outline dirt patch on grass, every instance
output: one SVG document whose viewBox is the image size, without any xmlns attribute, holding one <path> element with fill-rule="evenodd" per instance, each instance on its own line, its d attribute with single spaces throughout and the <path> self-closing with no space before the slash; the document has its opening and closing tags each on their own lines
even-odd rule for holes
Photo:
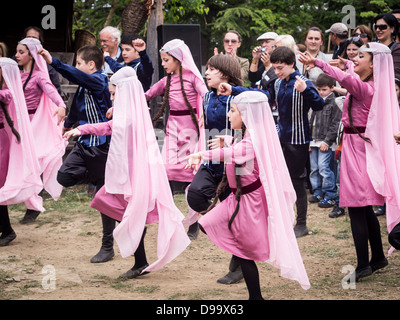
<svg viewBox="0 0 400 320">
<path fill-rule="evenodd" d="M 132 280 L 119 280 L 118 276 L 131 268 L 134 262 L 133 258 L 122 258 L 115 243 L 114 249 L 116 254 L 113 260 L 106 263 L 96 264 L 90 263 L 90 258 L 99 251 L 101 240 L 101 223 L 99 213 L 89 207 L 90 199 L 86 192 L 86 185 L 65 189 L 60 201 L 45 200 L 45 207 L 47 211 L 39 216 L 35 223 L 28 225 L 22 225 L 17 222 L 24 216 L 25 207 L 20 205 L 10 207 L 11 223 L 18 236 L 8 247 L 0 247 L 0 299 L 25 300 L 172 300 L 248 300 L 248 294 L 244 281 L 234 285 L 221 285 L 215 281 L 227 272 L 230 254 L 215 246 L 204 234 L 200 234 L 180 256 L 160 271 L 148 274 Z M 310 235 L 297 239 L 312 288 L 306 291 L 295 282 L 280 277 L 278 270 L 265 263 L 258 262 L 262 292 L 265 299 L 276 300 L 364 300 L 375 299 L 379 300 L 398 299 L 400 289 L 400 255 L 396 251 L 389 259 L 389 266 L 347 289 L 342 286 L 342 280 L 356 263 L 355 253 L 348 215 L 333 220 L 327 216 L 331 209 L 321 209 L 315 204 L 309 204 L 308 220 Z M 149 262 L 154 261 L 156 257 L 156 243 L 157 225 L 150 225 L 145 240 L 145 244 Z M 385 252 L 389 249 L 385 220 L 384 215 L 380 219 L 383 243 Z M 175 201 L 185 215 L 188 209 L 182 195 L 175 195 Z"/>
</svg>

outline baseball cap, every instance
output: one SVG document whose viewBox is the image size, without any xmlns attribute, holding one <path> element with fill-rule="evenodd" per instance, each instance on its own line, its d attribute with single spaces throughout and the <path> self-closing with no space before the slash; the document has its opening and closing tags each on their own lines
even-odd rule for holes
<svg viewBox="0 0 400 320">
<path fill-rule="evenodd" d="M 325 33 L 345 34 L 347 34 L 348 30 L 347 26 L 345 24 L 341 23 L 335 23 L 329 28 L 331 29 L 326 30 Z"/>
<path fill-rule="evenodd" d="M 267 32 L 263 34 L 257 38 L 257 41 L 264 40 L 272 39 L 275 40 L 278 36 L 279 35 L 274 32 Z"/>
</svg>

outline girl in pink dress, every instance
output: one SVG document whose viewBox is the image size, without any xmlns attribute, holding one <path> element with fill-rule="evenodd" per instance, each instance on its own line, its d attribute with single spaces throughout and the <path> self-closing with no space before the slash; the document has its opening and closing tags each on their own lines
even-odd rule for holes
<svg viewBox="0 0 400 320">
<path fill-rule="evenodd" d="M 258 269 L 254 261 L 265 261 L 280 269 L 283 277 L 298 281 L 305 290 L 310 286 L 293 230 L 295 194 L 281 148 L 276 129 L 266 95 L 260 92 L 248 91 L 235 96 L 228 114 L 232 129 L 241 130 L 243 139 L 235 142 L 231 147 L 205 151 L 193 154 L 187 157 L 188 161 L 187 169 L 205 160 L 214 160 L 226 162 L 226 176 L 232 193 L 217 206 L 213 203 L 209 209 L 210 211 L 199 220 L 202 229 L 216 245 L 236 256 L 240 262 L 243 274 L 249 293 L 250 299 L 262 299 L 260 288 Z M 226 178 L 221 181 L 226 183 Z M 218 190 L 222 189 L 221 185 Z"/>
<path fill-rule="evenodd" d="M 352 62 L 347 60 L 344 65 L 351 72 L 345 72 L 336 67 L 331 66 L 320 60 L 301 54 L 300 60 L 311 68 L 315 66 L 321 68 L 324 72 L 338 81 L 340 85 L 347 89 L 348 93 L 344 102 L 342 120 L 344 127 L 343 143 L 341 161 L 340 190 L 340 206 L 349 207 L 349 213 L 357 258 L 357 266 L 355 272 L 356 281 L 369 275 L 373 272 L 386 266 L 388 262 L 383 252 L 380 228 L 379 222 L 372 208 L 373 205 L 382 205 L 386 201 L 387 213 L 387 224 L 389 232 L 400 219 L 400 173 L 397 167 L 400 160 L 400 152 L 397 148 L 393 139 L 393 135 L 400 126 L 400 115 L 395 96 L 393 66 L 393 61 L 388 48 L 384 45 L 377 43 L 371 42 L 359 48 L 359 56 Z M 371 248 L 371 260 L 369 260 L 368 241 Z"/>
<path fill-rule="evenodd" d="M 41 169 L 40 173 L 43 178 L 44 189 L 56 200 L 60 197 L 62 190 L 62 186 L 56 180 L 58 170 L 62 164 L 62 158 L 64 154 L 67 143 L 62 137 L 62 123 L 65 117 L 65 104 L 59 93 L 50 80 L 45 59 L 37 53 L 42 47 L 40 40 L 33 38 L 26 38 L 19 42 L 17 49 L 16 58 L 18 65 L 22 67 L 21 74 L 26 103 L 34 134 L 39 164 Z M 33 210 L 31 202 L 27 200 L 26 205 L 28 210 L 20 223 L 28 223 L 35 220 L 40 212 Z"/>
<path fill-rule="evenodd" d="M 208 91 L 201 74 L 195 64 L 189 48 L 182 40 L 177 39 L 167 42 L 160 51 L 163 66 L 168 75 L 152 86 L 145 94 L 147 100 L 160 95 L 164 94 L 162 105 L 152 121 L 156 121 L 162 114 L 169 103 L 170 111 L 168 121 L 166 125 L 166 133 L 162 153 L 169 180 L 183 182 L 187 185 L 193 180 L 194 174 L 192 171 L 184 170 L 185 164 L 183 160 L 186 156 L 198 150 L 199 136 L 203 134 L 203 130 L 200 120 L 202 112 L 202 101 L 203 97 Z"/>
<path fill-rule="evenodd" d="M 106 135 L 112 134 L 111 142 L 107 160 L 105 176 L 105 184 L 96 194 L 90 206 L 114 219 L 121 222 L 114 231 L 114 236 L 123 257 L 134 255 L 136 264 L 121 277 L 133 278 L 145 273 L 158 270 L 178 256 L 190 243 L 182 223 L 183 215 L 175 205 L 150 118 L 142 86 L 136 75 L 135 69 L 129 67 L 123 67 L 109 79 L 116 86 L 114 104 L 113 120 L 103 123 L 82 125 L 65 133 L 64 138 L 83 134 Z M 157 260 L 149 266 L 144 247 L 145 225 L 158 222 Z"/>
<path fill-rule="evenodd" d="M 43 186 L 40 178 L 38 161 L 36 155 L 32 132 L 23 92 L 19 69 L 16 62 L 8 58 L 0 58 L 0 173 L 0 232 L 2 233 L 0 237 L 0 246 L 7 245 L 16 238 L 16 234 L 12 228 L 10 222 L 7 205 L 21 203 L 31 198 L 38 193 L 39 193 Z M 42 201 L 32 203 L 35 209 L 43 212 Z"/>
</svg>

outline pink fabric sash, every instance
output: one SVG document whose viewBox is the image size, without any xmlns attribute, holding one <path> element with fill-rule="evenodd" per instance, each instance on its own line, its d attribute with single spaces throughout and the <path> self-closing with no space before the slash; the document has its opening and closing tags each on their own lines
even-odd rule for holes
<svg viewBox="0 0 400 320">
<path fill-rule="evenodd" d="M 369 45 L 373 55 L 373 71 L 375 91 L 369 113 L 365 136 L 371 139 L 371 144 L 366 142 L 367 168 L 368 174 L 377 193 L 385 197 L 386 207 L 386 214 L 387 228 L 389 232 L 400 222 L 400 147 L 396 145 L 393 135 L 400 130 L 400 113 L 395 88 L 393 59 L 389 48 L 382 44 L 370 42 Z"/>
<path fill-rule="evenodd" d="M 44 211 L 41 198 L 35 196 L 42 190 L 43 186 L 40 177 L 40 170 L 35 149 L 35 145 L 24 96 L 19 69 L 15 61 L 7 58 L 0 58 L 0 66 L 2 70 L 2 75 L 8 88 L 11 93 L 13 98 L 10 104 L 6 106 L 11 117 L 14 122 L 14 126 L 21 136 L 21 141 L 19 144 L 7 123 L 4 124 L 4 129 L 10 138 L 10 145 L 8 171 L 5 183 L 0 189 L 0 205 L 7 205 L 21 203 L 29 200 L 32 209 L 39 211 Z"/>
<path fill-rule="evenodd" d="M 268 207 L 268 215 L 270 256 L 266 262 L 280 269 L 281 276 L 290 279 L 298 281 L 303 289 L 310 289 L 310 284 L 297 243 L 293 228 L 295 216 L 294 209 L 294 205 L 296 201 L 296 195 L 289 174 L 278 137 L 271 110 L 268 103 L 267 96 L 261 92 L 251 91 L 247 91 L 236 96 L 233 101 L 237 105 L 252 141 L 259 167 L 260 175 L 260 179 L 265 192 L 266 200 Z"/>
<path fill-rule="evenodd" d="M 131 256 L 136 250 L 140 241 L 148 213 L 156 209 L 159 217 L 157 248 L 158 259 L 143 271 L 157 271 L 178 256 L 191 243 L 182 224 L 183 215 L 175 205 L 149 113 L 142 86 L 136 77 L 136 73 L 131 67 L 123 67 L 111 77 L 111 83 L 116 85 L 113 120 L 112 137 L 106 166 L 105 181 L 106 192 L 116 194 L 123 194 L 128 204 L 121 222 L 114 231 L 114 236 L 123 257 Z"/>
<path fill-rule="evenodd" d="M 37 155 L 39 160 L 40 170 L 40 174 L 43 174 L 43 181 L 44 189 L 51 195 L 54 200 L 58 200 L 62 192 L 63 187 L 57 182 L 57 173 L 62 164 L 62 159 L 68 142 L 62 138 L 62 131 L 63 123 L 57 124 L 57 117 L 53 116 L 58 107 L 55 104 L 44 92 L 43 92 L 39 105 L 31 122 L 37 149 Z M 25 38 L 19 44 L 26 44 L 35 61 L 37 68 L 49 77 L 47 65 L 43 57 L 37 53 L 42 47 L 39 40 L 32 38 Z"/>
</svg>

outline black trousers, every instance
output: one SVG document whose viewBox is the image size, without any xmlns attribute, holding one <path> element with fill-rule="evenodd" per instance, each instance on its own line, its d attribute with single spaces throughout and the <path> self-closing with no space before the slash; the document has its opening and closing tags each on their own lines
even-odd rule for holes
<svg viewBox="0 0 400 320">
<path fill-rule="evenodd" d="M 357 270 L 367 267 L 371 264 L 379 262 L 385 259 L 381 237 L 380 225 L 375 213 L 374 212 L 372 206 L 368 206 L 364 207 L 348 207 L 351 226 L 357 257 Z M 368 241 L 371 248 L 371 260 L 369 261 Z"/>
<path fill-rule="evenodd" d="M 389 243 L 397 250 L 400 250 L 400 223 L 396 225 L 389 234 L 388 239 Z"/>
<path fill-rule="evenodd" d="M 215 197 L 217 188 L 223 177 L 223 174 L 217 174 L 212 171 L 203 165 L 199 169 L 189 187 L 187 196 L 187 200 L 189 205 L 194 211 L 199 212 L 206 210 L 211 204 L 211 199 Z M 219 197 L 221 201 L 225 199 L 231 192 L 231 191 L 228 185 Z"/>
<path fill-rule="evenodd" d="M 296 193 L 297 199 L 296 203 L 297 219 L 297 224 L 302 225 L 306 225 L 306 218 L 308 205 L 307 200 L 306 182 L 307 174 L 307 170 L 306 168 L 309 157 L 309 143 L 300 145 L 295 145 L 291 144 L 281 143 L 282 149 L 288 170 Z"/>
<path fill-rule="evenodd" d="M 83 180 L 87 179 L 96 186 L 96 192 L 104 185 L 105 173 L 105 169 L 109 147 L 108 143 L 95 147 L 87 147 L 77 141 L 70 153 L 65 160 L 58 172 L 57 180 L 63 187 L 69 187 L 74 185 Z"/>
</svg>

